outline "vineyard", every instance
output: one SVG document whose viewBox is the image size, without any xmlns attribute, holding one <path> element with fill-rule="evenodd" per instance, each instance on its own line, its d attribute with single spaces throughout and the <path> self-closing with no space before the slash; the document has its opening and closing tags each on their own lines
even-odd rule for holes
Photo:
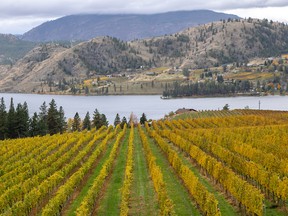
<svg viewBox="0 0 288 216">
<path fill-rule="evenodd" d="M 207 215 L 211 216 L 228 215 L 288 215 L 288 112 L 251 110 L 234 110 L 232 111 L 205 111 L 191 114 L 179 115 L 172 119 L 160 120 L 149 123 L 119 127 L 103 127 L 97 130 L 59 134 L 49 136 L 0 141 L 0 215 L 78 215 Z"/>
</svg>

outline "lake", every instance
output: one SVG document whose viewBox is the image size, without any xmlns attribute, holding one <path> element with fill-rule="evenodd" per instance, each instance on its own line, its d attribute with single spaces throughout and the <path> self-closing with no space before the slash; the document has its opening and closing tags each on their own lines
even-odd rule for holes
<svg viewBox="0 0 288 216">
<path fill-rule="evenodd" d="M 4 98 L 7 110 L 9 110 L 10 100 L 13 96 L 15 109 L 17 104 L 26 101 L 28 105 L 30 116 L 35 112 L 39 113 L 39 108 L 45 100 L 47 104 L 54 98 L 58 107 L 63 106 L 66 118 L 73 118 L 76 112 L 78 112 L 82 120 L 88 110 L 91 118 L 96 107 L 99 112 L 105 114 L 110 124 L 113 124 L 116 114 L 119 113 L 121 120 L 124 115 L 128 120 L 131 112 L 133 112 L 139 119 L 144 111 L 148 119 L 159 119 L 170 112 L 175 111 L 180 108 L 192 108 L 198 110 L 217 110 L 222 109 L 225 104 L 229 105 L 230 109 L 244 108 L 248 106 L 251 109 L 258 109 L 260 100 L 260 109 L 279 110 L 288 110 L 288 97 L 282 96 L 247 97 L 194 98 L 171 99 L 165 100 L 160 99 L 160 95 L 132 96 L 83 96 L 61 95 L 50 95 L 24 94 L 0 93 L 0 97 Z"/>
</svg>

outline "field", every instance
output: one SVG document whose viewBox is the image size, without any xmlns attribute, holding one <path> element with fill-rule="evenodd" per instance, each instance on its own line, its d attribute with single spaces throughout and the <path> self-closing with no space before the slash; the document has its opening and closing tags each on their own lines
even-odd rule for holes
<svg viewBox="0 0 288 216">
<path fill-rule="evenodd" d="M 49 136 L 0 141 L 0 215 L 144 215 L 277 215 L 288 215 L 288 113 L 280 111 L 234 110 L 232 111 L 207 111 L 176 116 L 175 118 L 158 121 L 154 121 L 150 124 L 125 126 L 124 128 L 104 127 L 98 130 L 60 134 Z"/>
</svg>

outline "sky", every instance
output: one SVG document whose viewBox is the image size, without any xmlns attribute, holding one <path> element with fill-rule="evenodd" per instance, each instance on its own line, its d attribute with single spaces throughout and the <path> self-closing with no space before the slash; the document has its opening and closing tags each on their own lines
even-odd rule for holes
<svg viewBox="0 0 288 216">
<path fill-rule="evenodd" d="M 159 13 L 171 11 L 188 10 L 194 10 L 205 9 L 234 14 L 244 18 L 252 17 L 261 19 L 266 18 L 270 20 L 288 23 L 288 0 L 208 0 L 204 1 L 188 0 L 108 0 L 47 0 L 1 0 L 0 7 L 0 33 L 22 34 L 39 25 L 44 22 L 56 19 L 67 15 L 76 14 L 114 14 L 137 13 L 144 14 Z"/>
</svg>

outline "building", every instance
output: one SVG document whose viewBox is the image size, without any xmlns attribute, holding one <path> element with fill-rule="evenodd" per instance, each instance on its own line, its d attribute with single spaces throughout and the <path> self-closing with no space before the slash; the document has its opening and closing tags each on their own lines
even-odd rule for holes
<svg viewBox="0 0 288 216">
<path fill-rule="evenodd" d="M 179 108 L 181 109 L 176 110 L 175 113 L 177 114 L 181 114 L 191 112 L 197 112 L 197 110 L 193 109 Z"/>
</svg>

